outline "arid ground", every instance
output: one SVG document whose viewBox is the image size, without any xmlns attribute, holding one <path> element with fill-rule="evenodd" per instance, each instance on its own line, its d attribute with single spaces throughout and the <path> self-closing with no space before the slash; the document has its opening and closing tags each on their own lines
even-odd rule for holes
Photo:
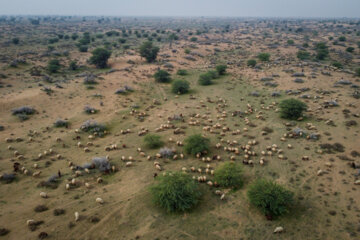
<svg viewBox="0 0 360 240">
<path fill-rule="evenodd" d="M 26 17 L 3 17 L 0 23 L 0 173 L 3 177 L 0 186 L 0 239 L 35 239 L 47 235 L 46 239 L 208 239 L 360 239 L 360 185 L 355 184 L 360 178 L 360 102 L 359 77 L 355 70 L 360 67 L 360 26 L 357 20 L 237 19 L 187 18 L 98 18 L 54 17 L 42 18 L 37 22 Z M 228 192 L 223 200 L 215 193 L 216 187 L 200 182 L 203 195 L 198 206 L 189 212 L 168 214 L 152 202 L 149 187 L 154 181 L 154 174 L 185 169 L 190 176 L 206 175 L 210 181 L 213 175 L 204 173 L 206 168 L 215 169 L 226 161 L 244 162 L 244 152 L 240 148 L 254 140 L 258 143 L 251 148 L 257 155 L 249 157 L 254 164 L 243 164 L 245 183 L 241 189 Z M 258 178 L 272 179 L 294 192 L 295 202 L 288 214 L 270 221 L 248 202 L 247 186 Z M 211 140 L 210 160 L 195 157 L 184 152 L 180 142 L 193 133 L 201 133 Z M 294 97 L 309 105 L 301 121 L 281 119 L 278 111 L 280 101 Z M 157 158 L 158 149 L 152 150 L 144 146 L 143 136 L 156 133 L 160 135 L 168 148 L 175 148 L 177 155 L 184 154 L 184 158 L 173 159 Z M 190 82 L 190 93 L 178 95 L 171 92 L 171 83 L 156 83 L 153 75 L 159 68 L 169 71 L 172 79 L 184 79 Z M 88 62 L 93 49 L 104 46 L 112 52 L 107 69 L 98 69 Z M 106 156 L 115 170 L 106 174 L 93 169 L 88 173 L 78 167 L 90 162 L 92 158 Z M 198 84 L 199 75 L 215 68 L 219 64 L 227 65 L 227 74 L 216 79 L 212 85 L 202 86 Z M 147 63 L 139 54 L 139 47 L 147 39 L 161 48 L 155 63 Z M 107 126 L 107 133 L 101 137 L 80 130 L 81 124 L 90 119 Z M 12 110 L 26 105 L 37 111 L 23 120 L 12 114 Z M 91 37 L 88 52 L 80 52 L 76 44 L 86 31 Z M 329 53 L 325 59 L 317 59 L 316 43 L 325 43 Z M 59 59 L 62 68 L 56 73 L 48 73 L 47 64 L 51 59 Z M 259 163 L 263 151 L 276 144 L 271 157 L 266 153 L 264 165 Z M 59 118 L 69 123 L 68 128 L 58 128 L 53 125 Z M 13 179 L 6 181 L 5 177 L 13 173 L 14 162 L 21 164 Z M 262 61 L 256 56 L 265 52 L 270 54 L 270 61 Z M 96 109 L 94 115 L 83 112 L 86 105 Z M 297 57 L 299 50 L 310 54 L 305 60 Z M 75 60 L 79 66 L 77 70 L 69 70 L 68 65 Z M 125 87 L 132 90 L 120 95 L 114 92 Z M 248 59 L 256 59 L 256 67 L 247 66 Z M 84 84 L 84 79 L 94 78 L 97 84 Z M 36 220 L 39 225 L 28 227 L 27 220 Z M 272 233 L 279 225 L 285 230 L 279 234 Z M 177 75 L 179 69 L 187 70 L 188 74 L 183 76 Z M 160 163 L 162 171 L 158 171 L 154 166 L 154 160 Z M 234 147 L 241 150 L 237 154 L 227 150 Z M 191 167 L 202 169 L 202 173 L 190 171 Z M 49 178 L 58 175 L 58 170 L 62 174 L 52 182 Z M 105 202 L 101 205 L 94 200 L 100 197 Z M 79 212 L 79 219 L 75 222 L 74 212 Z M 40 192 L 46 192 L 47 198 L 40 197 Z M 221 160 L 211 159 L 215 155 L 221 156 Z M 75 32 L 79 38 L 71 38 Z M 97 183 L 99 176 L 104 181 Z"/>
</svg>

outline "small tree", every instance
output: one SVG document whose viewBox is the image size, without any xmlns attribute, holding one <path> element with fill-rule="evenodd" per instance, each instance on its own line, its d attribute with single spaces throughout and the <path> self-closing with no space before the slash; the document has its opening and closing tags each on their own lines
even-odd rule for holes
<svg viewBox="0 0 360 240">
<path fill-rule="evenodd" d="M 326 44 L 324 42 L 320 42 L 315 45 L 316 53 L 317 51 L 316 58 L 319 60 L 324 60 L 329 54 L 328 48 Z"/>
<path fill-rule="evenodd" d="M 259 180 L 252 184 L 249 188 L 247 194 L 251 204 L 252 204 L 258 208 L 266 215 L 268 219 L 272 219 L 274 217 L 280 216 L 288 212 L 288 208 L 293 202 L 293 193 L 282 186 L 275 183 L 271 181 L 263 180 Z"/>
<path fill-rule="evenodd" d="M 188 81 L 184 80 L 177 80 L 172 83 L 172 92 L 176 94 L 184 94 L 188 92 L 190 87 L 190 85 Z"/>
<path fill-rule="evenodd" d="M 153 149 L 158 148 L 162 146 L 163 146 L 163 141 L 162 141 L 160 136 L 159 135 L 149 134 L 145 136 L 144 140 L 146 147 Z"/>
<path fill-rule="evenodd" d="M 51 60 L 48 62 L 47 69 L 50 73 L 57 73 L 59 70 L 61 66 L 59 60 L 55 59 Z"/>
<path fill-rule="evenodd" d="M 97 48 L 91 53 L 93 54 L 89 60 L 90 63 L 96 65 L 97 68 L 103 68 L 107 67 L 107 62 L 111 55 L 111 52 L 103 48 Z"/>
<path fill-rule="evenodd" d="M 218 183 L 221 187 L 231 187 L 235 189 L 242 188 L 243 184 L 242 165 L 232 162 L 226 162 L 216 169 L 214 175 L 214 181 Z"/>
<path fill-rule="evenodd" d="M 218 65 L 217 67 L 216 65 L 216 70 L 219 76 L 220 75 L 225 75 L 227 67 L 226 65 Z"/>
<path fill-rule="evenodd" d="M 288 46 L 289 45 L 293 45 L 294 44 L 294 40 L 290 39 L 288 40 L 287 41 Z"/>
<path fill-rule="evenodd" d="M 270 54 L 268 53 L 260 53 L 258 56 L 258 58 L 262 61 L 266 62 L 270 60 Z"/>
<path fill-rule="evenodd" d="M 139 50 L 141 57 L 144 57 L 147 61 L 149 63 L 154 62 L 156 59 L 157 55 L 159 51 L 159 47 L 153 46 L 153 43 L 150 41 L 146 41 L 141 45 Z"/>
<path fill-rule="evenodd" d="M 205 154 L 209 152 L 210 148 L 210 140 L 206 138 L 199 134 L 195 134 L 186 138 L 185 141 L 184 150 L 189 154 L 195 155 L 199 153 L 202 154 L 204 153 Z"/>
<path fill-rule="evenodd" d="M 281 117 L 288 119 L 297 119 L 302 116 L 303 110 L 304 112 L 307 108 L 307 105 L 304 103 L 296 99 L 286 99 L 281 102 L 279 106 L 280 106 L 280 109 Z"/>
<path fill-rule="evenodd" d="M 194 207 L 198 202 L 202 194 L 199 190 L 198 183 L 193 180 L 190 175 L 180 172 L 171 172 L 156 178 L 157 183 L 156 183 L 150 187 L 150 190 L 154 203 L 158 205 L 164 209 L 168 212 L 182 212 L 187 211 Z"/>
<path fill-rule="evenodd" d="M 247 66 L 251 67 L 255 67 L 257 63 L 255 59 L 249 59 L 247 62 Z"/>
<path fill-rule="evenodd" d="M 171 79 L 170 75 L 167 71 L 163 70 L 158 70 L 154 75 L 155 80 L 156 82 L 167 83 L 171 81 Z"/>
</svg>

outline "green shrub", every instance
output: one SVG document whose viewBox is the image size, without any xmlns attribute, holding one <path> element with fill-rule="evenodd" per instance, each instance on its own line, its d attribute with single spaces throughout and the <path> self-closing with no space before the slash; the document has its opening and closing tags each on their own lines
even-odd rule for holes
<svg viewBox="0 0 360 240">
<path fill-rule="evenodd" d="M 193 37 L 191 38 L 190 39 L 191 42 L 195 42 L 199 39 L 197 37 Z"/>
<path fill-rule="evenodd" d="M 12 41 L 12 43 L 16 45 L 19 44 L 20 40 L 19 38 L 13 38 Z"/>
<path fill-rule="evenodd" d="M 342 69 L 343 67 L 343 65 L 339 62 L 332 62 L 332 66 L 337 67 L 335 68 Z"/>
<path fill-rule="evenodd" d="M 79 47 L 78 45 L 78 50 L 81 52 L 87 52 L 88 50 L 88 46 L 86 45 L 80 45 Z"/>
<path fill-rule="evenodd" d="M 186 54 L 190 54 L 191 52 L 191 50 L 187 48 L 184 50 L 185 55 Z"/>
<path fill-rule="evenodd" d="M 65 127 L 66 129 L 69 125 L 69 122 L 65 120 L 59 119 L 54 122 L 54 127 L 60 128 L 61 127 Z"/>
<path fill-rule="evenodd" d="M 172 92 L 176 94 L 184 94 L 188 92 L 190 88 L 190 85 L 188 81 L 184 80 L 175 80 L 172 84 Z"/>
<path fill-rule="evenodd" d="M 288 212 L 288 208 L 293 202 L 293 193 L 282 186 L 275 183 L 271 181 L 263 180 L 259 180 L 252 184 L 249 188 L 247 194 L 251 204 L 259 208 L 270 220 L 273 217 L 281 216 Z"/>
<path fill-rule="evenodd" d="M 107 62 L 111 55 L 111 52 L 103 48 L 96 48 L 92 53 L 92 55 L 90 59 L 89 60 L 90 63 L 96 65 L 97 68 L 103 68 L 107 67 Z"/>
<path fill-rule="evenodd" d="M 171 81 L 171 79 L 170 75 L 167 71 L 163 70 L 158 70 L 154 75 L 155 80 L 156 82 L 167 83 Z"/>
<path fill-rule="evenodd" d="M 199 134 L 195 134 L 186 138 L 185 141 L 184 150 L 189 154 L 195 155 L 199 153 L 201 154 L 205 154 L 209 152 L 210 148 L 210 140 L 206 138 Z"/>
<path fill-rule="evenodd" d="M 217 79 L 219 76 L 218 72 L 214 70 L 210 70 L 206 73 L 209 74 L 212 79 Z"/>
<path fill-rule="evenodd" d="M 156 177 L 156 183 L 150 187 L 150 191 L 155 204 L 160 206 L 168 212 L 182 212 L 187 211 L 191 209 L 198 203 L 201 196 L 202 195 L 199 189 L 198 183 L 193 180 L 190 175 L 180 172 L 171 172 L 161 176 Z"/>
<path fill-rule="evenodd" d="M 202 74 L 199 77 L 198 81 L 199 85 L 204 85 L 202 86 L 211 85 L 213 83 L 212 80 L 213 79 L 211 75 L 212 74 L 206 73 Z"/>
<path fill-rule="evenodd" d="M 55 59 L 54 59 L 52 60 L 51 60 L 48 62 L 47 69 L 50 73 L 57 73 L 61 67 L 59 60 Z"/>
<path fill-rule="evenodd" d="M 302 116 L 303 110 L 304 112 L 307 108 L 307 105 L 304 103 L 296 99 L 286 99 L 281 102 L 279 106 L 280 106 L 280 110 L 281 116 L 282 118 L 291 119 L 297 119 Z"/>
<path fill-rule="evenodd" d="M 218 65 L 217 67 L 216 65 L 216 70 L 218 75 L 224 75 L 226 72 L 227 66 L 225 65 Z"/>
<path fill-rule="evenodd" d="M 144 57 L 147 61 L 149 63 L 154 62 L 156 59 L 157 55 L 159 51 L 159 47 L 153 46 L 153 43 L 150 41 L 146 41 L 141 45 L 139 50 L 141 57 Z"/>
<path fill-rule="evenodd" d="M 297 52 L 297 58 L 302 59 L 300 60 L 305 60 L 310 58 L 310 53 L 306 51 L 301 50 Z"/>
<path fill-rule="evenodd" d="M 75 61 L 71 61 L 69 65 L 69 69 L 73 71 L 77 70 L 78 68 L 77 62 Z"/>
<path fill-rule="evenodd" d="M 216 182 L 222 187 L 228 188 L 229 187 L 236 189 L 241 188 L 243 185 L 243 180 L 242 167 L 240 164 L 232 162 L 226 162 L 216 169 L 214 175 L 214 181 Z"/>
<path fill-rule="evenodd" d="M 323 42 L 320 42 L 315 45 L 316 53 L 317 51 L 316 58 L 319 60 L 323 60 L 327 57 L 329 53 L 327 45 Z"/>
<path fill-rule="evenodd" d="M 356 49 L 353 47 L 349 47 L 345 49 L 347 50 L 346 51 L 350 53 L 351 53 Z"/>
<path fill-rule="evenodd" d="M 249 59 L 247 62 L 247 66 L 251 67 L 255 67 L 257 63 L 258 62 L 254 59 Z"/>
<path fill-rule="evenodd" d="M 258 56 L 258 57 L 260 60 L 265 62 L 270 60 L 270 54 L 268 53 L 260 53 Z"/>
<path fill-rule="evenodd" d="M 153 149 L 161 147 L 164 144 L 159 135 L 149 134 L 144 137 L 144 142 L 146 146 L 147 147 Z"/>
<path fill-rule="evenodd" d="M 359 77 L 360 77 L 360 67 L 355 70 L 355 75 Z"/>
<path fill-rule="evenodd" d="M 289 45 L 293 45 L 294 44 L 294 40 L 290 39 L 288 40 L 287 41 L 288 46 Z"/>
<path fill-rule="evenodd" d="M 346 37 L 345 36 L 341 36 L 337 39 L 342 42 L 346 41 Z"/>
<path fill-rule="evenodd" d="M 184 76 L 188 74 L 187 70 L 184 69 L 180 69 L 177 71 L 177 75 Z"/>
</svg>

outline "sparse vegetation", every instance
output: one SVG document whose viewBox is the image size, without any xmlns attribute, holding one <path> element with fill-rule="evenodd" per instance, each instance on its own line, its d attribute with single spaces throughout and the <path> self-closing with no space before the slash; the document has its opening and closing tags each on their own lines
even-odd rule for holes
<svg viewBox="0 0 360 240">
<path fill-rule="evenodd" d="M 164 142 L 162 141 L 160 136 L 159 135 L 151 134 L 147 134 L 144 138 L 144 142 L 146 146 L 147 147 L 151 149 L 155 149 L 160 147 L 163 146 Z"/>
<path fill-rule="evenodd" d="M 247 65 L 250 67 L 255 67 L 257 63 L 258 62 L 254 59 L 250 59 L 247 61 Z"/>
<path fill-rule="evenodd" d="M 60 69 L 61 68 L 60 61 L 56 59 L 52 59 L 54 60 L 51 60 L 48 62 L 47 69 L 49 73 L 57 73 Z"/>
</svg>

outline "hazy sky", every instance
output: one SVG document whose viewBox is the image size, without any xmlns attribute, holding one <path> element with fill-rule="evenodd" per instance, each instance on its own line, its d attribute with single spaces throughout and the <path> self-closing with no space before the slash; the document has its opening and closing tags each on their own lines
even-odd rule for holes
<svg viewBox="0 0 360 240">
<path fill-rule="evenodd" d="M 124 16 L 228 16 L 281 17 L 351 17 L 360 18 L 360 0 L 0 0 L 0 14 L 51 15 L 101 15 Z"/>
</svg>

